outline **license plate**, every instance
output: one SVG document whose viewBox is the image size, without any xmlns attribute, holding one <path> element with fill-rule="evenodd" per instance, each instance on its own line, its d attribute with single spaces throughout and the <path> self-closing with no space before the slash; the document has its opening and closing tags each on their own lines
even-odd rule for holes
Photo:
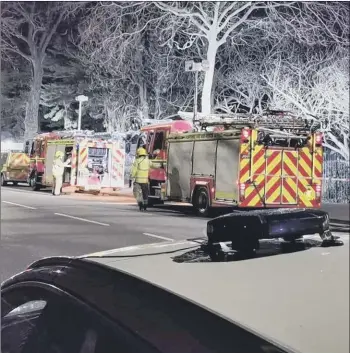
<svg viewBox="0 0 350 353">
<path fill-rule="evenodd" d="M 161 195 L 161 190 L 160 189 L 156 189 L 155 192 L 155 196 L 159 197 L 160 199 Z"/>
</svg>

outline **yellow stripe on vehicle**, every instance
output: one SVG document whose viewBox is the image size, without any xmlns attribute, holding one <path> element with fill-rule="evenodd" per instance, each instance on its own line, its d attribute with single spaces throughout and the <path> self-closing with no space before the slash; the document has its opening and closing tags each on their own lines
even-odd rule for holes
<svg viewBox="0 0 350 353">
<path fill-rule="evenodd" d="M 255 189 L 254 185 L 249 185 L 245 190 L 245 198 L 247 198 L 252 192 L 256 192 L 256 187 Z M 265 176 L 263 175 L 259 175 L 255 178 L 254 182 L 255 181 L 256 186 L 259 186 L 264 180 Z M 258 187 L 258 189 L 261 195 L 263 195 L 263 193 L 264 189 Z"/>
</svg>

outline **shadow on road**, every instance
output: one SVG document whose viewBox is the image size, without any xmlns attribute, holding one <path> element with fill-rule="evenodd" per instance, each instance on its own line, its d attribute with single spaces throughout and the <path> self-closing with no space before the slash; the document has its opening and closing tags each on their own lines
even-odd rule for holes
<svg viewBox="0 0 350 353">
<path fill-rule="evenodd" d="M 166 205 L 156 205 L 148 209 L 151 211 L 152 208 L 156 209 L 158 214 L 159 213 L 167 213 L 167 215 L 172 215 L 175 217 L 191 216 L 200 218 L 205 219 L 209 219 L 217 217 L 221 215 L 227 214 L 232 212 L 235 210 L 231 207 L 223 207 L 212 209 L 208 217 L 201 217 L 197 215 L 193 207 L 192 206 L 182 205 L 168 205 L 164 204 Z"/>
<path fill-rule="evenodd" d="M 305 239 L 304 241 L 293 244 L 288 243 L 283 241 L 270 241 L 260 241 L 260 249 L 256 251 L 255 255 L 249 256 L 245 256 L 241 254 L 237 253 L 232 254 L 228 255 L 225 259 L 222 259 L 222 262 L 229 262 L 247 260 L 253 261 L 255 259 L 265 257 L 294 253 L 302 251 L 306 251 L 312 248 L 317 247 L 321 247 L 322 243 L 321 241 L 312 239 Z M 195 249 L 189 251 L 178 256 L 172 257 L 172 260 L 177 263 L 203 263 L 214 262 L 210 257 L 206 249 L 205 245 Z"/>
<path fill-rule="evenodd" d="M 208 217 L 199 217 L 192 206 L 182 205 L 157 205 L 153 207 L 158 213 L 166 213 L 167 216 L 180 217 L 190 216 L 208 220 L 226 214 L 234 212 L 239 212 L 238 208 L 228 207 L 223 207 L 212 209 Z M 331 216 L 330 222 L 332 231 L 350 233 L 350 220 L 344 220 L 333 218 Z M 148 209 L 151 210 L 151 208 Z"/>
<path fill-rule="evenodd" d="M 42 193 L 51 193 L 52 191 L 52 189 L 50 188 L 45 188 L 38 190 L 34 191 L 28 186 L 24 184 L 15 185 L 11 184 L 8 184 L 4 187 L 7 189 L 21 190 L 26 191 L 30 191 Z"/>
</svg>

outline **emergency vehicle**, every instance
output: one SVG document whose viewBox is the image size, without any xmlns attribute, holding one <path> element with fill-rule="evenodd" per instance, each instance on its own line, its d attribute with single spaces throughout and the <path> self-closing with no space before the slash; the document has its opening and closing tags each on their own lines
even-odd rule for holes
<svg viewBox="0 0 350 353">
<path fill-rule="evenodd" d="M 286 112 L 270 112 L 263 115 L 244 114 L 225 116 L 212 115 L 199 120 L 200 131 L 195 131 L 189 121 L 176 121 L 170 124 L 147 126 L 143 131 L 147 149 L 153 162 L 160 162 L 150 172 L 150 204 L 161 203 L 165 201 L 190 202 L 200 215 L 207 215 L 210 207 L 234 206 L 244 208 L 273 208 L 277 207 L 310 208 L 319 208 L 321 204 L 323 153 L 323 137 L 321 133 L 313 131 L 305 120 Z"/>
<path fill-rule="evenodd" d="M 28 182 L 32 189 L 37 190 L 47 187 L 52 187 L 53 183 L 52 168 L 54 157 L 58 150 L 64 153 L 64 160 L 71 159 L 70 166 L 65 168 L 63 179 L 63 188 L 70 187 L 71 191 L 75 190 L 86 191 L 112 191 L 108 189 L 120 188 L 124 186 L 124 172 L 125 156 L 124 145 L 122 141 L 111 134 L 75 131 L 65 132 L 58 132 L 39 134 L 32 142 L 31 147 L 29 140 L 26 144 L 26 148 L 30 148 L 29 152 L 30 160 L 30 166 L 28 176 Z"/>
<path fill-rule="evenodd" d="M 9 182 L 16 186 L 19 183 L 26 183 L 28 174 L 29 166 L 29 156 L 23 152 L 15 151 L 7 151 L 1 152 L 1 186 L 6 186 Z"/>
</svg>

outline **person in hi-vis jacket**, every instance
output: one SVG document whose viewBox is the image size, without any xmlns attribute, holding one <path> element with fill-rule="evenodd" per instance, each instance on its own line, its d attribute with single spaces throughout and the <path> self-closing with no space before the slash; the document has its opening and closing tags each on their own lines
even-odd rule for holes
<svg viewBox="0 0 350 353">
<path fill-rule="evenodd" d="M 65 162 L 63 162 L 63 158 L 64 154 L 62 151 L 57 151 L 54 158 L 52 170 L 53 180 L 53 186 L 52 191 L 53 195 L 58 196 L 60 195 L 63 181 L 64 168 L 70 165 L 70 159 L 69 159 Z"/>
<path fill-rule="evenodd" d="M 149 171 L 152 164 L 148 157 L 147 152 L 143 147 L 137 149 L 136 157 L 131 170 L 131 176 L 134 181 L 134 195 L 138 203 L 140 211 L 142 210 L 146 210 L 148 204 L 149 184 Z"/>
</svg>

